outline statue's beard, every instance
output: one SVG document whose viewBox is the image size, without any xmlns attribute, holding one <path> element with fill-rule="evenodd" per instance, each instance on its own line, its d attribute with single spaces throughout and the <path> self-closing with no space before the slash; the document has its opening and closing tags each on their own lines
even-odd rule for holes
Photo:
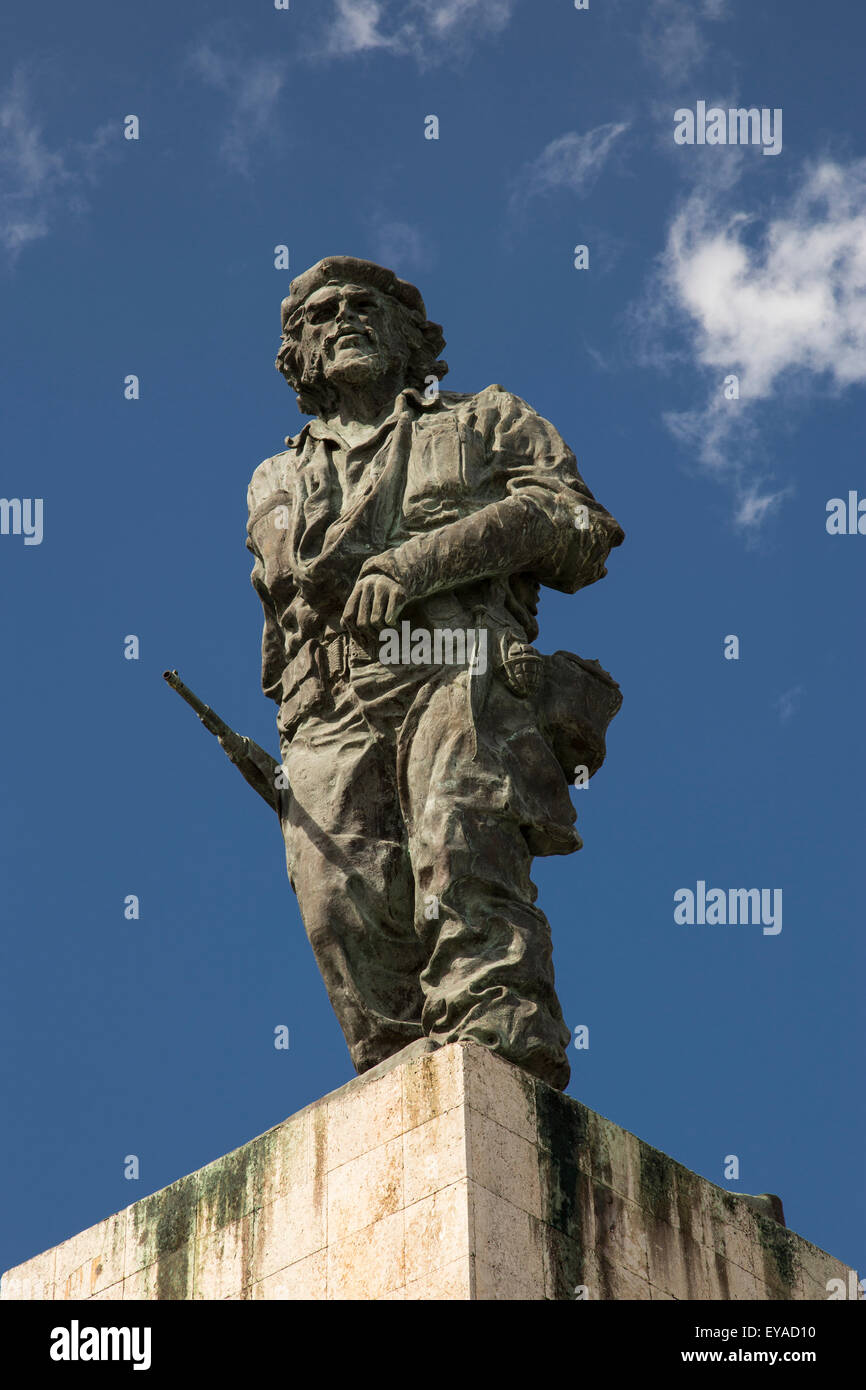
<svg viewBox="0 0 866 1390">
<path fill-rule="evenodd" d="M 342 382 L 354 386 L 361 386 L 368 383 L 372 384 L 387 373 L 388 365 L 380 352 L 374 350 L 362 356 L 354 355 L 345 361 L 336 360 L 328 365 L 323 374 L 328 384 L 339 387 Z"/>
<path fill-rule="evenodd" d="M 375 390 L 376 386 L 393 378 L 396 374 L 402 376 L 406 365 L 404 355 L 379 343 L 371 343 L 369 352 L 348 355 L 342 362 L 339 356 L 334 361 L 327 361 L 321 353 L 309 365 L 305 380 L 314 385 L 319 384 L 338 392 L 343 387 L 349 387 L 355 390 L 366 388 Z"/>
</svg>

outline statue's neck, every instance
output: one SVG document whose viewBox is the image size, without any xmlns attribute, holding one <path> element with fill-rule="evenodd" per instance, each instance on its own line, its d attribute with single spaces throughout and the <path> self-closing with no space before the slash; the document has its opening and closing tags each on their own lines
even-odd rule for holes
<svg viewBox="0 0 866 1390">
<path fill-rule="evenodd" d="M 396 399 L 406 384 L 401 374 L 392 373 L 373 382 L 369 379 L 356 385 L 349 381 L 341 381 L 335 407 L 324 417 L 325 423 L 345 433 L 357 424 L 365 430 L 375 430 L 391 413 Z"/>
</svg>

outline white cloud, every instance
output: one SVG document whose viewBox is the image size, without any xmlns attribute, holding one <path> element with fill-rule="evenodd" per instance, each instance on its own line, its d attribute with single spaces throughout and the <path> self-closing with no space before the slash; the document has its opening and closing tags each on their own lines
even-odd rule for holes
<svg viewBox="0 0 866 1390">
<path fill-rule="evenodd" d="M 510 20 L 516 0 L 334 0 L 321 56 L 345 57 L 381 49 L 396 55 L 413 55 L 423 66 L 455 57 L 455 46 L 463 50 L 472 40 L 502 31 Z"/>
<path fill-rule="evenodd" d="M 19 69 L 0 97 L 0 245 L 13 263 L 25 247 L 49 234 L 56 223 L 66 216 L 81 215 L 87 208 L 85 189 L 95 183 L 112 135 L 119 141 L 123 137 L 120 127 L 106 124 L 98 128 L 88 142 L 68 141 L 54 149 L 46 142 L 41 124 L 34 113 L 29 81 L 23 69 Z"/>
<path fill-rule="evenodd" d="M 220 144 L 220 155 L 235 172 L 248 174 L 252 146 L 272 132 L 275 110 L 288 73 L 285 61 L 278 58 L 244 59 L 231 52 L 227 44 L 218 44 L 212 40 L 203 40 L 190 52 L 187 63 L 200 79 L 228 97 L 228 113 Z"/>
<path fill-rule="evenodd" d="M 381 32 L 379 26 L 382 19 L 383 5 L 376 0 L 335 0 L 333 20 L 331 24 L 327 48 L 333 56 L 345 56 L 374 49 L 391 47 L 393 40 Z"/>
<path fill-rule="evenodd" d="M 518 206 L 536 196 L 564 188 L 581 195 L 595 183 L 618 137 L 629 128 L 628 123 L 607 123 L 582 134 L 569 132 L 551 141 L 536 159 L 526 164 L 515 180 L 511 197 L 512 208 Z"/>
<path fill-rule="evenodd" d="M 756 399 L 771 396 L 783 372 L 798 368 L 826 377 L 837 387 L 866 382 L 866 159 L 844 167 L 828 160 L 810 168 L 788 209 L 768 222 L 760 246 L 750 247 L 743 236 L 754 220 L 741 212 L 724 218 L 697 192 L 675 218 L 668 240 L 669 289 L 693 323 L 697 351 L 702 364 L 740 372 L 742 393 Z"/>
<path fill-rule="evenodd" d="M 709 399 L 704 408 L 665 416 L 667 424 L 704 467 L 733 479 L 737 496 L 736 523 L 754 531 L 791 490 L 785 486 L 772 488 L 758 475 L 758 402 L 771 403 L 794 382 L 800 390 L 823 388 L 838 392 L 854 385 L 866 385 L 866 159 L 845 165 L 826 159 L 809 167 L 786 206 L 777 208 L 762 225 L 754 215 L 730 208 L 732 193 L 700 188 L 689 196 L 671 224 L 649 313 L 656 325 L 677 322 L 684 327 L 692 358 L 712 379 Z M 721 385 L 731 373 L 739 378 L 740 400 L 725 400 Z"/>
</svg>

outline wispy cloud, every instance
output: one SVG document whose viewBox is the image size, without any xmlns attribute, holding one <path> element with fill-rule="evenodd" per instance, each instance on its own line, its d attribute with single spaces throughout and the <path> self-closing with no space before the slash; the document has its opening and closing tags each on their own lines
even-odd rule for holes
<svg viewBox="0 0 866 1390">
<path fill-rule="evenodd" d="M 227 41 L 205 39 L 198 43 L 188 54 L 188 66 L 205 84 L 223 93 L 228 99 L 226 117 L 219 148 L 221 158 L 234 172 L 249 175 L 251 155 L 255 145 L 268 137 L 272 132 L 276 107 L 287 78 L 287 66 L 285 60 L 275 57 L 244 58 L 232 51 Z"/>
<path fill-rule="evenodd" d="M 586 193 L 596 181 L 620 135 L 629 128 L 629 123 L 607 123 L 583 133 L 569 132 L 551 141 L 536 159 L 527 163 L 514 180 L 510 200 L 511 210 L 516 210 L 535 197 L 564 188 L 580 195 Z"/>
<path fill-rule="evenodd" d="M 47 236 L 64 217 L 83 215 L 88 206 L 86 190 L 94 185 L 109 154 L 109 144 L 113 137 L 119 143 L 122 137 L 119 123 L 101 125 L 88 141 L 67 141 L 52 148 L 46 140 L 41 122 L 35 113 L 31 81 L 23 69 L 18 69 L 0 97 L 0 244 L 10 263 L 14 263 L 25 247 Z"/>
<path fill-rule="evenodd" d="M 729 18 L 728 0 L 651 0 L 646 7 L 640 42 L 643 59 L 667 81 L 687 81 L 712 52 L 712 35 L 707 33 L 707 24 Z"/>
<path fill-rule="evenodd" d="M 423 67 L 454 58 L 457 52 L 463 52 L 476 40 L 502 31 L 509 22 L 517 0 L 333 0 L 319 56 L 339 58 L 380 50 L 396 55 L 412 55 Z"/>
<path fill-rule="evenodd" d="M 382 214 L 377 214 L 370 224 L 373 241 L 373 257 L 380 263 L 392 268 L 399 276 L 403 271 L 410 273 L 427 268 L 433 263 L 434 255 L 429 239 L 420 228 L 405 221 L 389 218 Z"/>
<path fill-rule="evenodd" d="M 774 702 L 774 707 L 777 711 L 781 723 L 788 723 L 795 715 L 799 709 L 804 689 L 803 685 L 798 685 L 782 693 Z"/>
<path fill-rule="evenodd" d="M 733 482 L 737 499 L 735 520 L 742 528 L 756 530 L 791 490 L 760 478 L 760 403 L 770 404 L 795 380 L 798 388 L 837 391 L 866 383 L 866 159 L 844 165 L 827 158 L 809 167 L 787 204 L 762 222 L 753 214 L 731 206 L 735 192 L 699 187 L 689 196 L 672 221 L 648 308 L 654 331 L 675 326 L 684 329 L 688 354 L 712 383 L 706 404 L 691 411 L 667 414 L 665 422 L 704 467 Z M 726 399 L 722 383 L 733 374 L 739 379 L 739 399 Z"/>
</svg>

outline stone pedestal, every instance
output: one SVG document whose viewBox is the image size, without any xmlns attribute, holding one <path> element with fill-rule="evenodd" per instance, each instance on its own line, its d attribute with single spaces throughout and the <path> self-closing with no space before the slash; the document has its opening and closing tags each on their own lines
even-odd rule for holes
<svg viewBox="0 0 866 1390">
<path fill-rule="evenodd" d="M 2 1299 L 574 1300 L 665 1300 L 827 1299 L 830 1279 L 850 1280 L 848 1268 L 737 1196 L 725 1192 L 603 1118 L 473 1044 L 455 1044 L 425 1056 L 416 1046 L 313 1104 L 247 1145 L 5 1274 Z"/>
</svg>

